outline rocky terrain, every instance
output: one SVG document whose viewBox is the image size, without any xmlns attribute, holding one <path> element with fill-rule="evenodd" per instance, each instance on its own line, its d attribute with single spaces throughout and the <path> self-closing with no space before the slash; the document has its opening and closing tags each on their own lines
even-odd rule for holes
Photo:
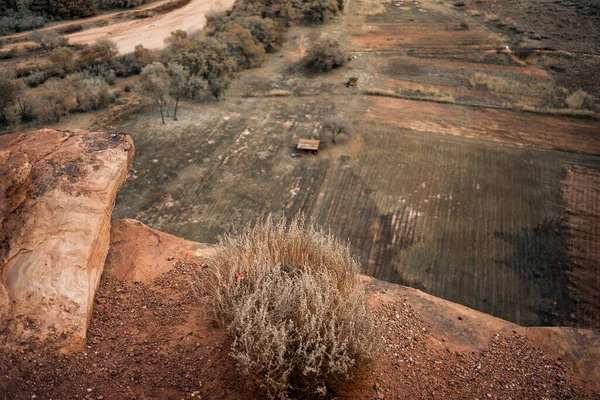
<svg viewBox="0 0 600 400">
<path fill-rule="evenodd" d="M 211 325 L 206 317 L 201 285 L 213 247 L 176 238 L 132 220 L 109 220 L 116 192 L 134 152 L 127 136 L 98 133 L 40 131 L 12 136 L 1 148 L 5 169 L 1 175 L 3 248 L 2 281 L 5 290 L 0 337 L 0 395 L 4 398 L 172 399 L 189 398 L 259 398 L 239 375 L 228 353 L 229 339 L 226 332 Z M 368 399 L 375 398 L 596 398 L 600 393 L 600 332 L 571 328 L 525 328 L 403 286 L 386 283 L 364 276 L 363 280 L 370 308 L 377 320 L 382 344 L 378 361 L 360 374 L 356 382 L 336 387 L 339 397 Z M 88 279 L 85 299 L 75 296 L 73 283 L 84 270 Z M 63 340 L 44 333 L 51 317 L 56 331 L 63 334 Z M 15 269 L 33 273 L 18 281 L 7 279 Z M 81 344 L 81 348 L 63 346 L 65 337 Z M 48 243 L 71 244 L 71 249 L 47 247 Z M 15 215 L 25 222 L 15 236 Z M 55 228 L 33 236 L 40 225 Z M 44 302 L 50 292 L 58 293 L 54 302 Z M 42 269 L 36 261 L 42 257 L 49 262 Z M 105 267 L 101 253 L 110 247 Z M 63 257 L 77 250 L 78 258 Z M 103 229 L 110 226 L 110 240 Z M 28 342 L 12 340 L 27 336 Z M 49 184 L 41 187 L 39 177 Z M 29 296 L 25 308 L 22 297 Z"/>
<path fill-rule="evenodd" d="M 47 130 L 3 136 L 0 145 L 0 306 L 1 327 L 4 333 L 0 341 L 4 345 L 16 344 L 49 337 L 69 339 L 65 346 L 82 349 L 93 307 L 94 295 L 100 279 L 109 247 L 110 229 L 110 217 L 117 191 L 124 181 L 133 155 L 133 144 L 128 136 L 95 132 Z"/>
</svg>

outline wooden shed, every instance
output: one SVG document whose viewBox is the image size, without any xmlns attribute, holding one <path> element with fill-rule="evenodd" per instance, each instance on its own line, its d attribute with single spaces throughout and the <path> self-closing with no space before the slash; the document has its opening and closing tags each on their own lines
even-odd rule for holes
<svg viewBox="0 0 600 400">
<path fill-rule="evenodd" d="M 312 139 L 300 139 L 298 144 L 297 145 L 297 149 L 300 150 L 306 150 L 311 151 L 315 154 L 318 152 L 320 144 L 320 140 Z"/>
</svg>

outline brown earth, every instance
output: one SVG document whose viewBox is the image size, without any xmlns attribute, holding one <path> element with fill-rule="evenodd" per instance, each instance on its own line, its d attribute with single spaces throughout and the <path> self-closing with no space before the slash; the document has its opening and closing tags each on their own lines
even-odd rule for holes
<svg viewBox="0 0 600 400">
<path fill-rule="evenodd" d="M 400 99 L 380 97 L 371 97 L 365 115 L 367 119 L 373 122 L 407 128 L 421 132 L 441 133 L 470 138 L 479 138 L 508 143 L 526 144 L 585 153 L 600 154 L 600 142 L 597 137 L 599 122 L 539 115 L 502 110 L 425 102 L 418 102 Z"/>
<path fill-rule="evenodd" d="M 49 337 L 68 339 L 64 346 L 75 349 L 81 349 L 92 312 L 94 298 L 109 247 L 110 219 L 117 191 L 125 180 L 133 155 L 133 143 L 128 136 L 108 133 L 43 129 L 38 131 L 3 136 L 0 145 L 0 270 L 1 301 L 0 342 L 3 346 L 17 345 Z"/>
<path fill-rule="evenodd" d="M 52 351 L 51 345 L 42 344 L 22 352 L 0 348 L 0 393 L 9 399 L 41 398 L 136 399 L 225 398 L 232 399 L 261 398 L 238 373 L 228 353 L 230 338 L 226 331 L 213 327 L 206 316 L 203 296 L 190 283 L 203 278 L 204 264 L 200 259 L 185 262 L 171 256 L 179 251 L 186 254 L 191 242 L 179 240 L 130 221 L 115 221 L 111 253 L 96 299 L 85 351 L 65 356 Z M 347 398 L 509 398 L 522 399 L 555 398 L 593 398 L 598 395 L 600 344 L 599 332 L 564 328 L 524 328 L 453 303 L 427 295 L 420 291 L 363 277 L 369 303 L 381 333 L 382 349 L 375 365 L 361 373 L 353 385 L 334 388 L 339 396 Z M 130 268 L 150 272 L 155 264 L 167 262 L 171 269 L 152 278 L 142 282 L 120 279 L 112 273 Z M 139 248 L 156 247 L 155 258 L 141 257 L 133 264 L 120 265 L 120 261 L 129 257 L 126 253 Z M 156 237 L 165 238 L 157 243 Z"/>
<path fill-rule="evenodd" d="M 594 169 L 586 168 L 571 168 L 562 182 L 568 213 L 566 218 L 570 229 L 569 250 L 575 266 L 569 275 L 573 283 L 570 289 L 580 300 L 576 306 L 579 314 L 586 316 L 586 323 L 593 323 L 600 320 L 600 294 L 597 290 L 600 286 L 600 229 L 600 172 Z"/>
</svg>

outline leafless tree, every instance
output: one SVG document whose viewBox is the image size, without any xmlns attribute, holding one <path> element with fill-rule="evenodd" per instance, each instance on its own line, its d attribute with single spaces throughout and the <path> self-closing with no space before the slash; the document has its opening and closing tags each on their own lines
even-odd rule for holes
<svg viewBox="0 0 600 400">
<path fill-rule="evenodd" d="M 40 45 L 44 49 L 51 50 L 58 47 L 68 45 L 68 39 L 60 34 L 56 31 L 52 30 L 37 30 L 32 32 L 28 39 Z"/>
<path fill-rule="evenodd" d="M 336 138 L 339 134 L 343 133 L 348 136 L 352 136 L 353 130 L 352 123 L 344 116 L 340 114 L 331 114 L 324 117 L 321 123 L 323 127 L 323 133 L 327 132 L 331 132 L 332 138 L 332 143 L 336 144 Z"/>
<path fill-rule="evenodd" d="M 169 84 L 170 92 L 172 96 L 175 100 L 175 106 L 173 115 L 173 119 L 177 120 L 178 105 L 181 98 L 185 93 L 188 87 L 189 76 L 189 72 L 185 68 L 179 64 L 175 63 L 170 63 L 167 68 L 167 72 L 169 79 Z"/>
<path fill-rule="evenodd" d="M 139 91 L 143 94 L 153 99 L 159 108 L 161 116 L 162 124 L 165 124 L 164 111 L 168 105 L 169 95 L 169 77 L 166 68 L 159 62 L 155 62 L 144 67 L 142 71 L 139 83 Z"/>
</svg>

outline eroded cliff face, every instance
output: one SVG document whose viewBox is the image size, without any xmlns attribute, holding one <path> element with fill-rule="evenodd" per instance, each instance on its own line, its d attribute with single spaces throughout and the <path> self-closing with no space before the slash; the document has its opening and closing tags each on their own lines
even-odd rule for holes
<svg viewBox="0 0 600 400">
<path fill-rule="evenodd" d="M 134 152 L 133 142 L 127 135 L 93 132 L 43 129 L 33 132 L 0 136 L 0 329 L 0 342 L 6 345 L 26 343 L 51 336 L 65 340 L 65 350 L 82 348 L 92 311 L 94 297 L 109 249 L 110 235 L 110 219 L 116 194 L 125 180 Z"/>
</svg>

